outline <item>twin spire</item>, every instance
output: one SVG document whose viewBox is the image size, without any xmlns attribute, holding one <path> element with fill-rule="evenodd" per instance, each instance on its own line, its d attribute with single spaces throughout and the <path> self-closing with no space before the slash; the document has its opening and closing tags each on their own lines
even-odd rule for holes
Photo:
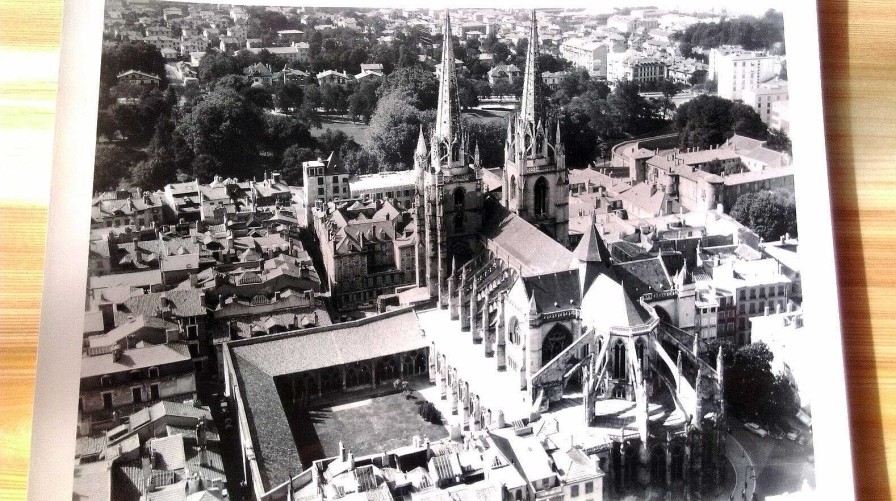
<svg viewBox="0 0 896 501">
<path fill-rule="evenodd" d="M 439 67 L 440 77 L 435 125 L 432 137 L 432 154 L 433 165 L 446 165 L 453 168 L 466 165 L 466 137 L 462 128 L 455 60 L 450 15 L 446 8 L 443 26 L 443 39 Z M 539 133 L 537 129 L 547 125 L 545 120 L 543 88 L 538 60 L 539 44 L 536 15 L 536 11 L 532 10 L 531 21 L 526 59 L 521 105 L 517 118 L 518 123 L 517 130 L 527 137 L 522 141 L 528 145 L 522 149 L 527 151 L 535 146 L 536 137 L 546 137 L 546 131 Z M 559 142 L 559 125 L 556 141 Z M 508 139 L 512 136 L 509 130 Z"/>
<path fill-rule="evenodd" d="M 453 42 L 449 12 L 446 9 L 443 30 L 443 38 L 440 68 L 440 80 L 438 98 L 438 105 L 434 133 L 434 137 L 440 142 L 446 142 L 450 145 L 461 137 L 460 122 L 461 115 L 457 87 L 457 82 Z"/>
<path fill-rule="evenodd" d="M 539 67 L 538 54 L 539 43 L 536 16 L 536 12 L 533 8 L 531 19 L 531 24 L 528 43 L 521 104 L 519 115 L 520 119 L 527 123 L 537 124 L 544 119 L 543 112 L 544 99 L 542 93 L 541 71 Z"/>
</svg>

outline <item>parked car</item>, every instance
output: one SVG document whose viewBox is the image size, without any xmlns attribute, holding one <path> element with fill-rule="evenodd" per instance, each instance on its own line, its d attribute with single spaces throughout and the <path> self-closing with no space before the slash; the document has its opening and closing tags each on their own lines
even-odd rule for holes
<svg viewBox="0 0 896 501">
<path fill-rule="evenodd" d="M 784 437 L 784 432 L 777 424 L 772 424 L 769 430 L 769 435 L 773 438 L 777 440 L 782 440 Z"/>
<path fill-rule="evenodd" d="M 760 437 L 764 437 L 769 434 L 766 430 L 762 429 L 759 425 L 755 423 L 747 422 L 743 426 L 746 430 Z"/>
</svg>

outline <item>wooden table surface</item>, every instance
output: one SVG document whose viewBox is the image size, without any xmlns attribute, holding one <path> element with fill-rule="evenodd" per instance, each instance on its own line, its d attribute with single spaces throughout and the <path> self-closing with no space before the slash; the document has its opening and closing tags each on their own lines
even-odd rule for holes
<svg viewBox="0 0 896 501">
<path fill-rule="evenodd" d="M 896 72 L 896 0 L 820 0 L 820 10 L 826 125 L 841 290 L 856 483 L 860 499 L 888 499 L 896 482 L 896 321 L 892 305 L 896 299 L 896 265 L 890 262 L 896 230 Z M 29 456 L 30 426 L 47 208 L 45 203 L 31 203 L 7 198 L 0 200 L 0 500 L 24 498 Z M 58 52 L 62 0 L 3 0 L 0 4 L 0 50 L 45 56 Z M 0 78 L 0 133 L 12 130 L 33 135 L 35 146 L 51 144 L 56 82 L 38 79 L 22 83 Z M 6 156 L 9 145 L 0 146 L 0 184 L 11 169 L 47 173 L 48 164 L 19 155 L 15 166 Z M 8 65 L 1 71 L 16 71 Z"/>
</svg>

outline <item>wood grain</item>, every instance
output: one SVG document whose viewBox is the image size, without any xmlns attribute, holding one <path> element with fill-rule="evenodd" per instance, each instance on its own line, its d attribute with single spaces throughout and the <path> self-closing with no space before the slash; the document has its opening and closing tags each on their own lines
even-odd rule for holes
<svg viewBox="0 0 896 501">
<path fill-rule="evenodd" d="M 857 492 L 862 500 L 890 499 L 896 483 L 896 316 L 891 306 L 896 300 L 896 271 L 891 261 L 896 232 L 896 110 L 896 86 L 893 81 L 896 58 L 896 3 L 891 0 L 821 0 L 820 11 L 826 126 L 843 310 L 845 344 Z M 0 204 L 0 500 L 25 498 L 32 399 L 47 206 L 2 200 Z M 0 49 L 44 53 L 58 50 L 62 1 L 12 1 L 0 2 Z M 52 136 L 52 105 L 55 100 L 55 82 L 0 83 L 0 131 L 27 131 L 48 144 Z M 16 165 L 25 169 L 49 169 L 45 164 Z"/>
</svg>

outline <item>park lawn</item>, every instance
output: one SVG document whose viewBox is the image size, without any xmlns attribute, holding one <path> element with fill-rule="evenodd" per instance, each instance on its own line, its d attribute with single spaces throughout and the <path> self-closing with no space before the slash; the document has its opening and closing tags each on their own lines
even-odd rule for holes
<svg viewBox="0 0 896 501">
<path fill-rule="evenodd" d="M 315 434 L 303 434 L 305 439 L 316 440 L 319 444 L 298 444 L 300 450 L 309 446 L 314 449 L 321 447 L 324 458 L 338 455 L 340 441 L 358 457 L 390 450 L 410 445 L 414 436 L 427 437 L 433 441 L 449 436 L 445 426 L 437 425 L 424 421 L 417 411 L 418 404 L 426 401 L 415 391 L 410 398 L 403 392 L 376 397 L 350 405 L 312 411 L 304 417 L 312 422 Z"/>
<path fill-rule="evenodd" d="M 321 118 L 322 124 L 322 128 L 312 128 L 311 133 L 314 138 L 319 137 L 324 134 L 328 128 L 337 131 L 342 131 L 349 137 L 359 144 L 365 143 L 367 131 L 369 127 L 367 124 L 355 122 L 339 117 L 328 117 L 326 116 Z"/>
<path fill-rule="evenodd" d="M 311 135 L 316 138 L 322 136 L 327 129 L 342 131 L 349 137 L 359 144 L 364 144 L 367 138 L 368 125 L 360 122 L 354 122 L 342 116 L 322 116 L 321 119 L 322 124 L 321 128 L 311 128 Z M 511 111 L 497 110 L 465 110 L 463 114 L 473 119 L 482 121 L 499 120 L 503 120 Z"/>
</svg>

